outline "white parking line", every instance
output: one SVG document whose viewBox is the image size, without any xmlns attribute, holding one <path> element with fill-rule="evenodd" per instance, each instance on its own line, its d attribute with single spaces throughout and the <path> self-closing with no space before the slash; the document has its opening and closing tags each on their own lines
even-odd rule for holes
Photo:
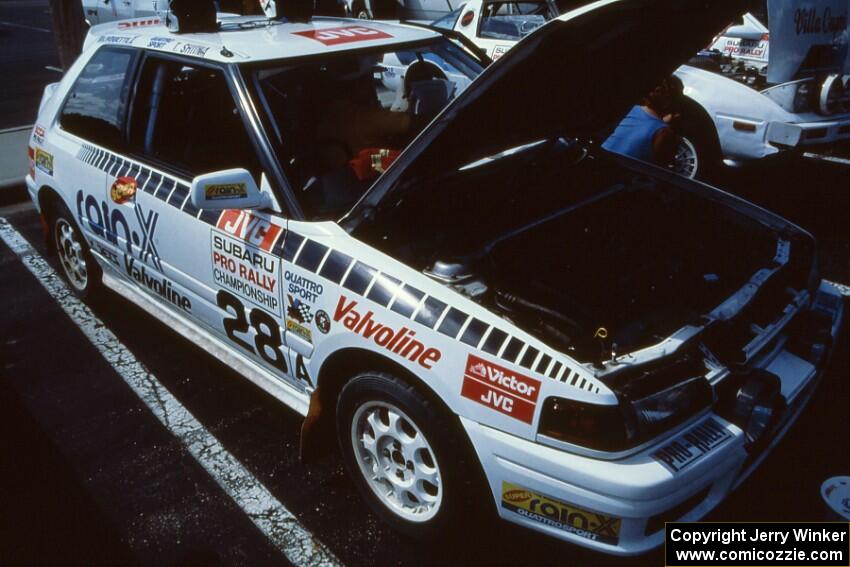
<svg viewBox="0 0 850 567">
<path fill-rule="evenodd" d="M 342 564 L 333 554 L 299 523 L 293 514 L 288 510 L 248 471 L 219 442 L 133 355 L 84 303 L 77 299 L 59 276 L 5 218 L 0 217 L 0 237 L 44 287 L 120 376 L 167 429 L 181 441 L 189 452 L 277 548 L 296 566 L 333 566 Z"/>
</svg>

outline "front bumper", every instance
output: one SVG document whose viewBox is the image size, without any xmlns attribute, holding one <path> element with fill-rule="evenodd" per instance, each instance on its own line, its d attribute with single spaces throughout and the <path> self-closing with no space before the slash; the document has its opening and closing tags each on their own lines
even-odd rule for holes
<svg viewBox="0 0 850 567">
<path fill-rule="evenodd" d="M 824 120 L 812 122 L 796 123 L 790 123 L 772 122 L 767 125 L 767 141 L 773 145 L 784 147 L 802 147 L 821 144 L 829 144 L 850 139 L 850 116 L 845 115 L 832 120 Z"/>
<path fill-rule="evenodd" d="M 675 435 L 621 460 L 604 460 L 581 456 L 527 441 L 466 419 L 462 422 L 480 458 L 500 517 L 559 539 L 615 555 L 639 554 L 662 544 L 664 521 L 695 521 L 708 513 L 751 474 L 796 420 L 811 397 L 829 358 L 827 351 L 809 361 L 781 347 L 758 364 L 780 378 L 787 408 L 767 441 L 758 452 L 750 451 L 741 428 L 715 414 L 704 415 Z M 711 448 L 674 472 L 652 456 L 688 435 L 711 445 L 704 434 L 708 420 L 714 421 L 709 427 L 719 427 Z M 820 332 L 829 334 L 835 342 L 843 315 L 841 294 L 830 284 L 822 283 L 813 308 L 828 315 Z"/>
</svg>

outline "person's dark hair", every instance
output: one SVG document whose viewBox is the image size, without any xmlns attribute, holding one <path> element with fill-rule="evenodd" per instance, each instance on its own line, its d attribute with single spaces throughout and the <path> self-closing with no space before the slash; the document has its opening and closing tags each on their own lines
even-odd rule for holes
<svg viewBox="0 0 850 567">
<path fill-rule="evenodd" d="M 434 79 L 447 79 L 445 72 L 436 64 L 427 60 L 419 60 L 410 64 L 406 70 L 404 79 L 405 83 L 405 96 L 409 96 L 412 83 Z"/>
<path fill-rule="evenodd" d="M 671 75 L 665 79 L 657 86 L 642 100 L 642 104 L 649 107 L 660 115 L 664 115 L 674 111 L 679 107 L 683 94 L 683 83 L 677 76 Z"/>
</svg>

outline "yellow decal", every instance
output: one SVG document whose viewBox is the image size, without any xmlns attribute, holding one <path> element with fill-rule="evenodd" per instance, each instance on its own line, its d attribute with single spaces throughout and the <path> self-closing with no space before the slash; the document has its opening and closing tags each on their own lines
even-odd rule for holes
<svg viewBox="0 0 850 567">
<path fill-rule="evenodd" d="M 134 198 L 137 190 L 137 183 L 135 179 L 131 177 L 118 177 L 111 186 L 110 191 L 110 196 L 113 201 L 118 204 L 122 204 L 127 202 Z"/>
<path fill-rule="evenodd" d="M 518 485 L 503 481 L 501 503 L 502 507 L 525 518 L 538 523 L 574 534 L 594 541 L 614 545 L 618 542 L 621 520 L 586 510 L 534 492 Z"/>
<path fill-rule="evenodd" d="M 53 166 L 53 155 L 39 148 L 36 149 L 35 162 L 36 166 L 42 171 L 52 176 L 54 171 Z"/>
<path fill-rule="evenodd" d="M 204 189 L 206 199 L 210 200 L 225 199 L 230 199 L 247 198 L 247 187 L 245 183 L 231 183 L 229 184 L 220 184 L 206 185 Z"/>
</svg>

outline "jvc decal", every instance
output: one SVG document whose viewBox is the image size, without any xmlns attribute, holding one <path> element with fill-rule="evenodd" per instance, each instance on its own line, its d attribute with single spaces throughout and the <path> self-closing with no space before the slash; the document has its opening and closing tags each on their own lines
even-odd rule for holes
<svg viewBox="0 0 850 567">
<path fill-rule="evenodd" d="M 99 202 L 91 195 L 85 196 L 82 191 L 78 191 L 76 198 L 77 215 L 81 224 L 87 224 L 93 233 L 119 247 L 122 241 L 127 254 L 153 266 L 158 271 L 162 271 L 161 262 L 154 240 L 159 214 L 154 211 L 146 211 L 137 203 L 133 208 L 139 230 L 131 229 L 126 217 L 122 208 L 112 208 L 104 201 Z M 137 253 L 133 254 L 136 247 Z"/>
<path fill-rule="evenodd" d="M 216 226 L 219 229 L 264 251 L 269 252 L 282 231 L 281 227 L 275 225 L 264 219 L 246 211 L 236 210 L 226 210 L 221 213 Z"/>
<path fill-rule="evenodd" d="M 470 354 L 467 361 L 461 395 L 480 404 L 484 405 L 511 417 L 530 424 L 532 421 L 540 388 L 540 381 L 523 375 Z"/>
<path fill-rule="evenodd" d="M 297 35 L 317 41 L 326 45 L 333 45 L 352 42 L 367 41 L 392 38 L 393 36 L 385 32 L 364 26 L 355 25 L 297 32 L 292 33 Z"/>
</svg>

